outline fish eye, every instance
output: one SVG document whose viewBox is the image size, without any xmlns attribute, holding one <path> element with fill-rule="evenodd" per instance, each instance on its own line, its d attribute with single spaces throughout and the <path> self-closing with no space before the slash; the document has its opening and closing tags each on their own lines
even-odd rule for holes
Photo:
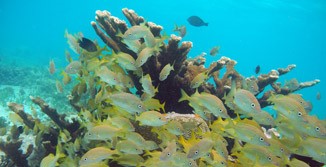
<svg viewBox="0 0 326 167">
<path fill-rule="evenodd" d="M 221 164 L 224 165 L 225 164 L 222 160 Z"/>
<path fill-rule="evenodd" d="M 319 132 L 320 130 L 320 128 L 319 127 L 315 127 L 315 130 Z"/>
<path fill-rule="evenodd" d="M 192 166 L 192 162 L 189 162 L 189 166 Z"/>
<path fill-rule="evenodd" d="M 159 120 L 161 120 L 161 117 L 158 117 Z"/>
<path fill-rule="evenodd" d="M 167 152 L 167 156 L 170 156 L 171 155 L 170 151 L 168 154 Z"/>
<path fill-rule="evenodd" d="M 142 105 L 139 105 L 136 107 L 141 108 L 142 108 Z"/>
<path fill-rule="evenodd" d="M 284 149 L 283 148 L 279 149 L 282 151 L 280 152 L 284 152 Z"/>
<path fill-rule="evenodd" d="M 271 161 L 273 159 L 270 157 L 268 157 L 268 160 Z"/>
<path fill-rule="evenodd" d="M 222 109 L 219 109 L 219 112 L 222 112 Z"/>
<path fill-rule="evenodd" d="M 300 112 L 298 112 L 298 116 L 302 116 L 302 113 Z"/>
<path fill-rule="evenodd" d="M 254 103 L 253 103 L 251 103 L 251 107 L 253 107 L 254 109 L 255 105 Z"/>
<path fill-rule="evenodd" d="M 260 141 L 264 141 L 265 140 L 261 137 L 260 136 Z"/>
<path fill-rule="evenodd" d="M 84 161 L 87 161 L 87 158 L 84 158 Z"/>
<path fill-rule="evenodd" d="M 199 152 L 197 151 L 195 151 L 196 156 Z"/>
</svg>

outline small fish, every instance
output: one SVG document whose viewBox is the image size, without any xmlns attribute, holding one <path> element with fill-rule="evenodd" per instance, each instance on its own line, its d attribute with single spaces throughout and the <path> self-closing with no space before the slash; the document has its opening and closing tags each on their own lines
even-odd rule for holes
<svg viewBox="0 0 326 167">
<path fill-rule="evenodd" d="M 125 137 L 126 139 L 131 141 L 135 143 L 136 144 L 141 147 L 145 146 L 145 144 L 146 140 L 138 133 L 134 132 L 127 132 L 125 135 Z"/>
<path fill-rule="evenodd" d="M 213 114 L 216 117 L 220 116 L 223 118 L 229 118 L 229 115 L 227 114 L 227 110 L 224 105 L 223 103 L 218 97 L 208 93 L 203 93 L 199 94 L 197 90 L 196 93 L 191 96 L 197 97 L 199 103 L 203 106 L 207 108 L 209 112 Z"/>
<path fill-rule="evenodd" d="M 76 74 L 81 70 L 82 66 L 81 62 L 79 61 L 72 61 L 71 63 L 66 66 L 65 71 L 66 73 L 71 74 Z"/>
<path fill-rule="evenodd" d="M 82 37 L 77 41 L 79 45 L 79 46 L 89 52 L 95 52 L 97 51 L 97 47 L 95 43 L 89 39 L 85 38 L 86 37 Z"/>
<path fill-rule="evenodd" d="M 126 53 L 122 52 L 117 52 L 119 53 L 115 54 L 114 55 L 117 61 L 120 66 L 127 70 L 133 71 L 137 70 L 135 59 L 130 55 Z"/>
<path fill-rule="evenodd" d="M 249 113 L 253 114 L 259 112 L 261 112 L 261 109 L 260 104 L 256 98 L 252 93 L 248 91 L 243 89 L 239 89 L 238 91 L 237 89 L 234 95 L 234 102 L 237 107 L 242 111 L 245 113 Z"/>
<path fill-rule="evenodd" d="M 114 126 L 118 128 L 123 129 L 127 131 L 135 131 L 135 129 L 133 125 L 129 120 L 129 119 L 126 118 L 121 116 L 117 116 L 110 118 L 109 116 L 107 120 L 109 121 L 107 122 L 109 122 Z"/>
<path fill-rule="evenodd" d="M 118 133 L 120 129 L 114 127 L 109 125 L 98 125 L 91 128 L 90 129 L 85 135 L 85 139 L 90 140 L 102 140 L 100 141 L 112 140 L 113 137 Z"/>
<path fill-rule="evenodd" d="M 255 73 L 258 74 L 260 71 L 260 65 L 257 65 L 255 69 Z"/>
<path fill-rule="evenodd" d="M 108 148 L 102 147 L 98 147 L 91 149 L 82 156 L 79 162 L 79 165 L 86 165 L 100 162 L 106 159 L 111 159 L 113 158 L 112 155 L 117 153 L 116 152 L 116 151 Z"/>
<path fill-rule="evenodd" d="M 179 27 L 177 27 L 179 26 L 175 24 L 173 31 L 176 32 L 178 32 L 180 37 L 182 37 L 183 38 L 186 34 L 186 26 L 183 26 L 183 25 Z"/>
<path fill-rule="evenodd" d="M 144 37 L 149 31 L 147 27 L 146 26 L 142 26 L 136 25 L 131 27 L 123 34 L 122 38 L 124 39 L 131 40 L 137 40 Z"/>
<path fill-rule="evenodd" d="M 171 71 L 175 69 L 174 68 L 173 65 L 169 64 L 165 65 L 159 74 L 159 79 L 160 81 L 164 81 L 170 74 Z"/>
<path fill-rule="evenodd" d="M 168 122 L 165 126 L 166 129 L 171 133 L 175 135 L 182 135 L 184 133 L 184 129 L 182 125 L 179 121 L 173 120 L 172 120 Z"/>
<path fill-rule="evenodd" d="M 142 154 L 143 152 L 142 148 L 137 145 L 137 144 L 132 141 L 128 140 L 122 140 L 117 143 L 116 149 L 120 151 L 121 152 L 128 154 Z"/>
<path fill-rule="evenodd" d="M 61 83 L 59 82 L 61 81 L 56 80 L 56 88 L 58 93 L 63 93 L 63 88 Z"/>
<path fill-rule="evenodd" d="M 187 155 L 185 153 L 177 152 L 176 152 L 174 157 L 173 158 L 173 162 L 174 166 L 187 167 L 198 167 L 198 166 L 195 160 L 190 158 L 187 158 Z"/>
<path fill-rule="evenodd" d="M 120 92 L 119 93 L 115 93 L 108 96 L 109 99 L 112 104 L 113 105 L 126 111 L 131 114 L 140 114 L 145 111 L 145 107 L 143 102 L 135 95 L 130 93 Z"/>
<path fill-rule="evenodd" d="M 298 102 L 292 98 L 288 96 L 282 95 L 274 95 L 276 96 L 272 96 L 266 101 L 268 101 L 274 104 L 274 107 L 273 107 L 278 113 L 279 114 L 283 115 L 289 119 L 290 121 L 298 123 L 307 123 L 307 114 L 303 106 Z"/>
<path fill-rule="evenodd" d="M 307 112 L 310 112 L 311 111 L 313 106 L 312 107 L 312 103 L 303 99 L 302 95 L 298 94 L 294 94 L 292 93 L 287 95 L 292 98 L 301 104 Z"/>
<path fill-rule="evenodd" d="M 159 147 L 156 143 L 156 142 L 149 140 L 150 141 L 145 141 L 144 150 L 149 150 L 149 151 L 158 149 Z"/>
<path fill-rule="evenodd" d="M 199 27 L 202 26 L 208 26 L 208 23 L 205 23 L 200 17 L 196 16 L 192 16 L 188 18 L 187 21 L 193 26 Z"/>
<path fill-rule="evenodd" d="M 103 81 L 111 86 L 121 85 L 121 82 L 119 76 L 114 72 L 109 69 L 105 66 L 101 66 L 99 70 L 97 72 L 96 70 L 96 75 L 100 77 L 102 81 Z"/>
<path fill-rule="evenodd" d="M 126 44 L 128 46 L 128 50 L 129 49 L 135 53 L 139 53 L 139 50 L 140 52 L 142 46 L 139 40 L 133 40 L 123 39 L 122 42 Z"/>
<path fill-rule="evenodd" d="M 317 92 L 316 97 L 317 100 L 320 100 L 321 98 L 321 93 L 319 92 Z"/>
<path fill-rule="evenodd" d="M 220 47 L 221 46 L 216 46 L 212 48 L 210 52 L 210 55 L 213 56 L 217 55 L 219 53 Z"/>
<path fill-rule="evenodd" d="M 136 117 L 136 121 L 137 119 L 140 123 L 140 125 L 155 126 L 161 126 L 167 123 L 167 119 L 160 113 L 156 111 L 145 111 L 147 112 L 143 112 L 140 116 Z"/>
<path fill-rule="evenodd" d="M 273 117 L 267 112 L 262 110 L 261 112 L 257 112 L 250 114 L 248 114 L 248 116 L 252 116 L 253 117 L 253 121 L 254 120 L 258 123 L 262 125 L 266 125 L 275 126 L 275 123 Z"/>
<path fill-rule="evenodd" d="M 61 75 L 63 75 L 63 79 L 62 80 L 64 85 L 66 85 L 70 83 L 71 82 L 71 78 L 64 70 L 63 72 L 62 70 Z"/>
<path fill-rule="evenodd" d="M 142 156 L 135 154 L 120 154 L 119 157 L 113 159 L 113 161 L 115 161 L 120 165 L 110 165 L 113 166 L 141 166 L 139 165 L 145 161 L 142 157 Z"/>
<path fill-rule="evenodd" d="M 197 143 L 191 147 L 187 155 L 187 158 L 196 159 L 197 159 L 205 155 L 206 154 L 212 149 L 213 145 L 214 145 L 212 140 L 207 138 L 203 138 L 205 139 L 202 139 Z"/>
<path fill-rule="evenodd" d="M 51 75 L 55 73 L 56 70 L 54 61 L 52 60 L 50 60 L 49 65 L 49 72 Z"/>
<path fill-rule="evenodd" d="M 156 54 L 154 54 L 155 50 L 153 48 L 147 47 L 145 48 L 139 53 L 135 63 L 136 67 L 140 67 L 147 62 L 147 60 L 152 56 Z"/>
<path fill-rule="evenodd" d="M 236 138 L 242 141 L 250 143 L 255 145 L 266 146 L 270 146 L 270 142 L 269 144 L 267 137 L 264 134 L 263 130 L 260 127 L 256 122 L 251 120 L 246 120 L 248 121 L 240 121 L 234 125 L 232 121 L 230 121 L 229 125 L 225 128 L 227 132 Z"/>
<path fill-rule="evenodd" d="M 255 95 L 259 93 L 259 88 L 257 82 L 258 82 L 256 78 L 252 77 L 248 78 L 246 78 L 243 82 L 243 89 L 250 91 L 253 95 Z"/>
<path fill-rule="evenodd" d="M 272 164 L 279 166 L 281 165 L 281 158 L 278 157 L 272 154 L 267 147 L 258 146 L 256 145 L 246 144 L 241 150 L 240 156 L 241 155 L 242 155 L 246 157 L 252 161 L 264 166 L 266 166 Z"/>
<path fill-rule="evenodd" d="M 190 87 L 194 89 L 197 88 L 202 84 L 208 79 L 208 71 L 204 71 L 196 75 L 193 79 L 190 84 Z"/>
<path fill-rule="evenodd" d="M 166 161 L 172 159 L 172 158 L 174 155 L 174 154 L 177 150 L 177 145 L 175 140 L 174 140 L 170 142 L 167 146 L 162 152 L 160 156 L 160 160 L 162 161 Z"/>
<path fill-rule="evenodd" d="M 154 97 L 157 92 L 158 92 L 158 88 L 155 88 L 153 85 L 152 79 L 151 78 L 149 74 L 144 75 L 146 76 L 142 76 L 141 80 L 140 78 L 140 83 L 141 83 L 143 88 L 143 92 L 147 93 L 150 97 Z"/>
<path fill-rule="evenodd" d="M 72 63 L 72 58 L 70 52 L 67 50 L 65 50 L 65 55 L 66 61 L 70 63 L 71 61 Z"/>
<path fill-rule="evenodd" d="M 299 150 L 301 154 L 302 151 L 302 155 L 310 157 L 314 158 L 313 159 L 325 164 L 326 162 L 326 152 L 325 154 L 326 146 L 326 141 L 325 139 L 321 139 L 312 137 L 309 137 L 302 141 L 302 142 L 300 145 L 298 150 Z"/>
</svg>

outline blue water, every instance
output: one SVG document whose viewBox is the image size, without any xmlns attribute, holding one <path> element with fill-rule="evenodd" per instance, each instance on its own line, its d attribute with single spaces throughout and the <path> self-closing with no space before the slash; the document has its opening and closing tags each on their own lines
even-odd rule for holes
<svg viewBox="0 0 326 167">
<path fill-rule="evenodd" d="M 189 40 L 193 42 L 194 46 L 189 56 L 195 56 L 203 52 L 209 53 L 210 49 L 217 44 L 221 46 L 220 54 L 216 57 L 210 57 L 209 61 L 217 60 L 222 54 L 238 61 L 236 68 L 241 74 L 248 77 L 254 74 L 254 69 L 257 65 L 261 65 L 261 72 L 266 73 L 272 69 L 285 67 L 289 64 L 296 64 L 297 68 L 285 76 L 281 77 L 280 81 L 289 80 L 296 77 L 299 81 L 308 81 L 320 78 L 321 83 L 313 87 L 299 91 L 305 99 L 313 103 L 313 114 L 317 114 L 320 118 L 325 119 L 326 115 L 325 109 L 326 79 L 325 71 L 326 55 L 326 1 L 322 0 L 249 0 L 245 1 L 235 0 L 200 0 L 185 0 L 176 2 L 172 0 L 156 1 L 114 0 L 98 0 L 94 1 L 78 0 L 62 1 L 64 0 L 52 1 L 31 0 L 27 1 L 15 0 L 0 0 L 0 18 L 1 22 L 0 41 L 0 56 L 2 60 L 14 61 L 18 66 L 44 66 L 45 70 L 50 59 L 54 59 L 59 67 L 63 68 L 66 64 L 64 56 L 64 50 L 69 48 L 64 37 L 64 32 L 67 28 L 70 33 L 82 32 L 88 38 L 100 40 L 94 32 L 89 23 L 94 20 L 96 10 L 108 10 L 115 16 L 124 19 L 121 9 L 125 7 L 133 9 L 147 20 L 163 26 L 166 33 L 171 34 L 174 24 L 187 25 L 187 34 L 183 40 Z M 210 24 L 208 27 L 191 27 L 186 20 L 190 15 L 197 15 Z M 316 96 L 317 92 L 321 93 L 322 99 L 317 101 Z"/>
</svg>

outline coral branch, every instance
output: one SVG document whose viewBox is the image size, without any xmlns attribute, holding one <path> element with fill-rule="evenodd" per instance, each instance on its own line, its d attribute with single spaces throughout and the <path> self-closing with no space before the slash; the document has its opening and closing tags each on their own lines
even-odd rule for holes
<svg viewBox="0 0 326 167">
<path fill-rule="evenodd" d="M 3 142 L 5 141 L 0 140 L 0 150 L 2 151 L 14 162 L 16 166 L 25 167 L 23 166 L 28 166 L 28 163 L 26 159 L 26 155 L 22 154 L 22 150 L 21 152 L 20 148 L 22 144 L 22 142 L 21 140 L 17 141 Z"/>
<path fill-rule="evenodd" d="M 91 22 L 91 24 L 94 29 L 96 33 L 102 40 L 102 41 L 116 52 L 120 51 L 120 49 L 116 43 L 110 38 L 104 34 L 105 33 L 101 31 L 97 26 L 95 22 Z"/>
<path fill-rule="evenodd" d="M 123 8 L 122 11 L 125 16 L 133 27 L 135 25 L 139 25 L 139 24 L 144 22 L 144 18 L 139 16 L 138 15 L 134 10 L 130 10 L 126 8 Z"/>
<path fill-rule="evenodd" d="M 65 115 L 60 115 L 56 110 L 56 109 L 49 107 L 49 106 L 44 100 L 39 97 L 33 98 L 35 97 L 30 96 L 31 100 L 41 108 L 42 112 L 43 112 L 49 116 L 61 129 L 65 129 L 67 130 L 72 134 L 77 128 L 78 130 L 79 124 L 73 123 L 75 124 L 70 124 L 70 123 L 64 120 Z"/>
<path fill-rule="evenodd" d="M 25 125 L 29 127 L 31 129 L 33 129 L 35 124 L 35 121 L 32 116 L 24 112 L 24 107 L 23 105 L 11 102 L 8 102 L 7 105 L 11 110 L 21 117 Z"/>
<path fill-rule="evenodd" d="M 279 74 L 279 75 L 283 75 L 289 72 L 295 68 L 297 66 L 294 64 L 290 64 L 292 65 L 289 65 L 285 68 L 278 68 L 277 70 Z"/>
</svg>

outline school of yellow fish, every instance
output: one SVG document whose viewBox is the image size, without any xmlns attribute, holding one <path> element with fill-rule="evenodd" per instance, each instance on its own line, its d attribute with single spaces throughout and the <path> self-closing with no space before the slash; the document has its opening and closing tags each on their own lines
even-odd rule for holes
<svg viewBox="0 0 326 167">
<path fill-rule="evenodd" d="M 41 167 L 60 166 L 104 167 L 114 162 L 123 166 L 144 166 L 160 167 L 173 166 L 177 167 L 198 166 L 203 167 L 210 166 L 214 167 L 231 166 L 310 166 L 303 161 L 289 157 L 294 154 L 310 157 L 319 162 L 326 163 L 326 122 L 314 116 L 309 115 L 308 104 L 299 94 L 280 95 L 272 95 L 268 100 L 272 105 L 277 114 L 276 118 L 262 109 L 256 97 L 258 90 L 256 83 L 249 80 L 244 88 L 237 88 L 233 79 L 230 92 L 222 98 L 203 92 L 198 92 L 197 88 L 208 80 L 208 71 L 201 72 L 191 81 L 190 87 L 197 91 L 193 94 L 188 95 L 184 90 L 180 89 L 182 96 L 179 101 L 187 101 L 192 108 L 195 115 L 205 120 L 210 129 L 207 133 L 195 128 L 190 133 L 190 137 L 185 137 L 185 126 L 177 121 L 166 118 L 164 111 L 164 103 L 154 98 L 159 88 L 152 86 L 152 77 L 148 74 L 143 73 L 142 67 L 150 57 L 158 55 L 165 37 L 158 38 L 153 36 L 149 28 L 144 25 L 131 26 L 124 34 L 118 34 L 127 47 L 138 55 L 136 59 L 124 52 L 114 52 L 105 47 L 103 48 L 97 45 L 98 51 L 94 52 L 89 52 L 79 47 L 77 43 L 79 36 L 66 33 L 66 37 L 72 50 L 81 56 L 77 60 L 73 60 L 69 54 L 67 67 L 61 73 L 63 77 L 62 83 L 67 86 L 73 78 L 79 81 L 77 88 L 79 94 L 90 94 L 88 103 L 93 105 L 94 111 L 83 109 L 79 114 L 79 121 L 84 129 L 83 133 L 73 141 L 69 140 L 69 134 L 62 131 L 59 137 L 62 142 L 58 144 L 55 155 L 50 154 L 42 159 Z M 148 126 L 152 128 L 149 133 L 156 133 L 160 143 L 147 139 L 136 131 L 136 127 Z M 143 93 L 140 97 L 131 91 L 134 84 L 128 73 L 138 74 Z M 160 81 L 164 81 L 174 69 L 172 63 L 162 67 L 158 77 Z M 232 119 L 228 114 L 227 107 L 238 116 Z M 55 82 L 59 91 L 63 91 L 60 81 Z M 235 140 L 231 150 L 227 149 L 230 140 Z M 50 73 L 54 72 L 54 62 L 50 61 Z"/>
</svg>

